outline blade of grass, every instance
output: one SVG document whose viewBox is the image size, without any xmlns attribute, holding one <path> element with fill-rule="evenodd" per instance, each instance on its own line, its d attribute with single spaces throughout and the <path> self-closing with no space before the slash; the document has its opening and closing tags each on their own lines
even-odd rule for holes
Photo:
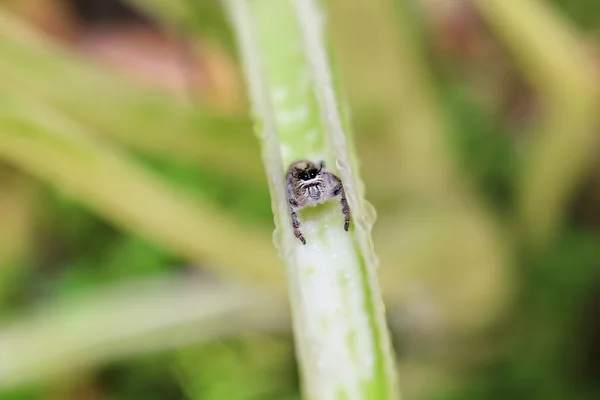
<svg viewBox="0 0 600 400">
<path fill-rule="evenodd" d="M 249 290 L 188 278 L 162 278 L 149 281 L 137 281 L 101 289 L 94 293 L 69 298 L 55 304 L 46 305 L 28 315 L 4 324 L 0 329 L 0 390 L 47 379 L 129 357 L 176 348 L 184 345 L 246 334 L 255 331 L 285 330 L 288 325 L 286 311 L 279 299 Z"/>
<path fill-rule="evenodd" d="M 218 272 L 239 277 L 243 276 L 256 278 L 276 289 L 281 288 L 282 276 L 276 254 L 269 245 L 268 234 L 260 229 L 250 229 L 225 216 L 211 205 L 190 197 L 173 186 L 159 179 L 124 154 L 90 137 L 81 126 L 33 102 L 6 95 L 0 96 L 0 158 L 44 181 L 83 203 L 89 208 L 120 226 L 137 232 L 177 254 L 196 260 L 202 260 Z"/>
<path fill-rule="evenodd" d="M 596 153 L 599 99 L 597 91 L 598 83 L 591 58 L 586 54 L 582 40 L 571 26 L 552 11 L 548 5 L 536 0 L 472 0 L 512 53 L 526 76 L 538 92 L 544 107 L 544 114 L 537 133 L 527 145 L 517 196 L 518 223 L 528 241 L 535 246 L 547 244 L 565 216 L 567 203 L 581 181 L 582 174 L 590 167 Z"/>
<path fill-rule="evenodd" d="M 398 397 L 393 355 L 384 318 L 384 308 L 375 276 L 376 260 L 370 245 L 370 231 L 375 218 L 374 213 L 364 199 L 363 186 L 358 177 L 356 158 L 338 102 L 338 96 L 329 67 L 322 10 L 311 0 L 288 1 L 274 0 L 226 0 L 237 36 L 253 107 L 256 133 L 261 143 L 263 160 L 268 178 L 276 227 L 273 239 L 286 266 L 294 326 L 295 339 L 305 394 L 308 399 L 394 399 Z M 325 160 L 329 170 L 342 178 L 353 214 L 351 232 L 345 232 L 339 204 L 329 204 L 305 213 L 302 228 L 308 244 L 303 245 L 294 236 L 288 211 L 287 189 L 284 176 L 287 165 L 295 159 Z"/>
</svg>

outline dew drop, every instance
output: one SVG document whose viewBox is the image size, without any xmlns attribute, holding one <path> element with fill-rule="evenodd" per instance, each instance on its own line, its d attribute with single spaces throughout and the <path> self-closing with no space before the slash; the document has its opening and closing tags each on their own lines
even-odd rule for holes
<svg viewBox="0 0 600 400">
<path fill-rule="evenodd" d="M 379 266 L 380 262 L 379 258 L 376 253 L 372 250 L 366 254 L 366 256 L 367 260 L 371 266 L 373 266 L 376 270 Z"/>
<path fill-rule="evenodd" d="M 370 265 L 374 268 L 378 267 L 380 262 L 379 259 L 374 251 L 374 247 L 372 242 L 371 233 L 375 222 L 377 218 L 377 214 L 375 209 L 371 203 L 364 201 L 363 206 L 364 214 L 359 217 L 357 221 L 357 225 L 364 229 L 367 235 L 368 241 L 369 241 L 365 256 L 369 265 Z"/>
<path fill-rule="evenodd" d="M 288 93 L 288 89 L 285 87 L 276 87 L 278 88 L 274 88 L 271 92 L 271 95 L 275 103 L 280 104 L 285 102 L 289 95 Z"/>
<path fill-rule="evenodd" d="M 377 219 L 377 213 L 375 207 L 369 202 L 364 200 L 363 204 L 364 216 L 366 223 L 370 225 L 372 227 L 376 221 Z"/>
<path fill-rule="evenodd" d="M 282 240 L 280 230 L 277 226 L 273 231 L 272 236 L 272 240 L 275 248 L 278 254 L 281 256 L 282 248 Z"/>
<path fill-rule="evenodd" d="M 335 164 L 338 170 L 340 170 L 348 168 L 346 164 L 340 159 L 336 157 Z"/>
</svg>

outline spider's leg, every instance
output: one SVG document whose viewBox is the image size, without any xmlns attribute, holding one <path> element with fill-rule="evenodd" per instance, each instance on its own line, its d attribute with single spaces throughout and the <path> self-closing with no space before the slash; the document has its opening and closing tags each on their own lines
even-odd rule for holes
<svg viewBox="0 0 600 400">
<path fill-rule="evenodd" d="M 298 207 L 297 209 L 298 204 L 294 200 L 290 199 L 290 205 L 289 210 L 292 221 L 295 236 L 304 244 L 306 244 L 306 241 L 300 230 L 300 222 L 297 213 Z"/>
<path fill-rule="evenodd" d="M 345 231 L 348 231 L 350 223 L 350 219 L 351 215 L 344 188 L 341 180 L 336 176 L 330 173 L 327 173 L 327 177 L 333 184 L 332 196 L 340 196 L 340 202 L 345 221 L 344 226 Z"/>
</svg>

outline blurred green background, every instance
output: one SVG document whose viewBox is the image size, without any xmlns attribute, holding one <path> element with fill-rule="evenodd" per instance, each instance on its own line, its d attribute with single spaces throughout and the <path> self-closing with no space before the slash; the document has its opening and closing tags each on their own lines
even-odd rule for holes
<svg viewBox="0 0 600 400">
<path fill-rule="evenodd" d="M 284 400 L 301 398 L 292 334 L 286 310 L 284 269 L 272 244 L 273 219 L 259 149 L 247 111 L 248 102 L 232 32 L 218 1 L 4 0 L 0 9 L 0 399 L 131 399 Z M 567 85 L 583 72 L 592 71 L 587 86 L 595 99 L 600 69 L 600 3 L 596 0 L 550 0 L 541 2 L 585 51 L 586 68 L 569 70 L 561 46 L 543 34 L 530 58 L 525 31 L 521 53 L 497 29 L 513 32 L 509 21 L 493 28 L 494 13 L 484 17 L 478 1 L 442 0 L 329 0 L 333 47 L 347 94 L 367 198 L 379 213 L 372 237 L 381 262 L 379 271 L 398 360 L 401 387 L 405 399 L 600 399 L 600 178 L 597 109 L 586 113 L 586 94 Z M 428 131 L 442 132 L 439 153 L 418 152 Z M 545 136 L 556 138 L 554 150 L 543 151 Z"/>
</svg>

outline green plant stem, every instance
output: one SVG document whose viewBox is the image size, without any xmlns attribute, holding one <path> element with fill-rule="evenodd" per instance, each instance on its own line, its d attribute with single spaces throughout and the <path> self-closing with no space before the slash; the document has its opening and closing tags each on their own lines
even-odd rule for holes
<svg viewBox="0 0 600 400">
<path fill-rule="evenodd" d="M 472 0 L 506 45 L 530 82 L 538 92 L 543 108 L 543 118 L 536 133 L 527 145 L 517 194 L 518 220 L 527 240 L 535 246 L 547 244 L 566 214 L 566 205 L 581 181 L 582 174 L 590 167 L 596 153 L 598 113 L 597 75 L 593 63 L 582 42 L 573 29 L 545 4 L 537 0 Z"/>
<path fill-rule="evenodd" d="M 373 210 L 364 199 L 363 186 L 358 177 L 356 159 L 339 104 L 329 64 L 323 26 L 323 12 L 314 1 L 306 0 L 292 1 L 270 0 L 226 0 L 226 4 L 236 31 L 253 107 L 256 133 L 261 143 L 263 160 L 268 178 L 276 227 L 274 241 L 286 266 L 296 345 L 306 399 L 396 399 L 398 395 L 393 355 L 384 318 L 384 309 L 375 275 L 376 259 L 370 245 L 370 231 L 375 218 Z M 339 203 L 333 202 L 301 214 L 303 232 L 308 243 L 304 245 L 294 237 L 288 207 L 287 191 L 284 174 L 288 164 L 296 159 L 325 160 L 328 169 L 342 178 L 353 214 L 351 231 L 345 233 Z"/>
</svg>

